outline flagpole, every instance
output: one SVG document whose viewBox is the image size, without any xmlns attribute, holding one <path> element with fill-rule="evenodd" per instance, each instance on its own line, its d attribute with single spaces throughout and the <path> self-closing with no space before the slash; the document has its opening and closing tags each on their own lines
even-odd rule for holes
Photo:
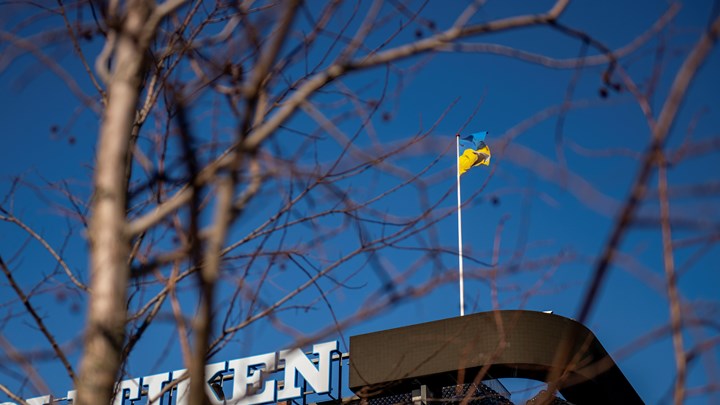
<svg viewBox="0 0 720 405">
<path fill-rule="evenodd" d="M 456 134 L 456 169 L 457 189 L 458 237 L 458 251 L 459 273 L 459 290 L 460 312 L 460 316 L 464 316 L 464 289 L 463 272 L 462 229 L 461 201 L 460 174 L 459 160 L 460 152 L 460 144 L 459 146 L 460 135 Z"/>
</svg>

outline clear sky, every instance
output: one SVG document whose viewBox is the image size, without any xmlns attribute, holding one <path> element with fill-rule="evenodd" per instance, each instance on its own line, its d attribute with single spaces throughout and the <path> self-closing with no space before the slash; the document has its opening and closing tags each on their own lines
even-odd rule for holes
<svg viewBox="0 0 720 405">
<path fill-rule="evenodd" d="M 457 230 L 454 187 L 455 134 L 486 130 L 493 155 L 490 166 L 473 169 L 462 178 L 466 308 L 469 313 L 493 309 L 489 264 L 497 263 L 497 305 L 503 309 L 553 310 L 558 315 L 576 318 L 593 268 L 608 239 L 620 206 L 625 202 L 652 134 L 647 119 L 626 83 L 634 82 L 657 118 L 681 63 L 719 10 L 716 1 L 688 1 L 676 10 L 670 1 L 573 2 L 559 22 L 590 35 L 611 49 L 625 49 L 609 85 L 603 81 L 607 62 L 579 69 L 547 67 L 513 56 L 453 49 L 350 75 L 312 99 L 322 111 L 329 111 L 347 87 L 355 90 L 362 99 L 382 99 L 378 112 L 352 143 L 360 150 L 396 147 L 429 130 L 427 137 L 388 162 L 405 173 L 419 173 L 425 188 L 404 187 L 373 203 L 375 211 L 400 220 L 420 213 L 426 196 L 439 222 L 368 257 L 355 258 L 333 273 L 335 280 L 322 280 L 333 315 L 314 290 L 306 292 L 278 316 L 298 334 L 313 334 L 332 324 L 332 315 L 346 320 L 382 292 L 383 272 L 393 277 L 408 276 L 399 286 L 423 285 L 443 271 L 451 275 L 428 294 L 410 299 L 324 339 L 339 339 L 344 351 L 350 335 L 458 316 L 458 287 L 452 276 L 457 269 Z M 0 116 L 3 122 L 0 152 L 0 205 L 44 237 L 87 283 L 88 253 L 83 226 L 65 194 L 70 191 L 86 202 L 89 194 L 99 121 L 59 77 L 27 53 L 16 59 L 6 34 L 0 40 Z M 686 350 L 700 350 L 689 366 L 688 403 L 719 403 L 720 265 L 719 144 L 720 49 L 713 49 L 691 84 L 667 140 L 666 150 L 673 160 L 668 172 L 674 257 L 683 305 Z M 657 193 L 657 176 L 653 173 L 636 222 L 626 234 L 587 322 L 647 404 L 671 403 L 675 367 L 672 346 Z M 68 281 L 50 255 L 25 231 L 8 221 L 0 223 L 0 253 L 75 362 L 79 361 L 79 338 L 87 300 L 74 289 L 63 287 Z M 34 359 L 51 392 L 61 396 L 71 386 L 60 365 L 48 359 L 48 347 L 27 318 L 4 277 L 0 279 L 0 337 L 19 349 L 36 352 Z M 495 44 L 563 60 L 599 54 L 598 49 L 546 26 L 481 36 L 464 44 Z M 169 308 L 129 362 L 127 373 L 136 377 L 183 367 Z M 250 327 L 213 358 L 219 360 L 278 350 L 294 342 L 298 336 L 267 321 Z M 428 36 L 449 26 L 467 2 L 430 1 L 423 9 L 421 19 L 392 39 L 387 48 Z M 401 183 L 402 177 L 392 170 L 377 169 L 337 182 L 358 203 L 373 198 Z M 291 159 L 307 139 L 297 134 L 314 132 L 319 125 L 301 112 L 263 150 L 277 158 Z M 298 192 L 272 181 L 230 237 L 235 239 L 276 212 L 281 199 Z M 493 1 L 484 3 L 469 22 L 473 23 L 548 9 L 552 1 Z M 33 10 L 0 2 L 2 32 L 22 36 L 62 22 L 45 16 L 40 23 L 20 25 Z M 209 140 L 218 127 L 232 128 L 233 120 L 207 118 L 216 98 L 199 96 L 191 123 L 198 139 Z M 307 256 L 318 267 L 356 248 L 359 230 L 350 228 Z M 328 167 L 342 150 L 335 139 L 321 130 L 315 145 L 297 161 L 300 165 Z M 48 46 L 46 55 L 64 68 L 89 95 L 93 91 L 69 44 Z M 266 299 L 280 296 L 307 277 L 292 267 L 271 272 L 274 291 Z M 18 369 L 2 365 L 8 360 L 7 346 L 0 345 L 0 382 L 32 397 L 30 387 L 19 388 Z M 368 37 L 369 46 L 378 46 L 406 17 L 396 15 Z M 301 216 L 326 203 L 331 192 L 318 190 L 292 214 Z M 419 265 L 416 247 L 441 249 L 436 262 Z M 367 237 L 377 237 L 396 228 L 368 223 Z M 354 134 L 362 120 L 356 117 L 338 125 L 346 134 Z M 89 59 L 94 60 L 101 47 L 97 40 L 83 43 Z M 311 236 L 295 228 L 285 236 L 298 244 Z M 322 226 L 337 226 L 344 218 L 323 219 Z M 152 150 L 152 130 L 139 143 Z M 232 279 L 227 277 L 227 293 L 219 302 L 228 303 Z M 336 170 L 358 162 L 349 156 Z M 332 114 L 352 111 L 353 106 L 343 105 Z M 297 79 L 302 70 L 297 67 L 287 73 Z M 348 17 L 353 7 L 344 5 L 341 15 Z M 661 25 L 658 21 L 669 13 L 675 16 Z M 396 13 L 387 3 L 383 13 Z M 713 382 L 712 392 L 700 391 Z M 250 244 L 238 256 L 259 245 Z M 339 19 L 330 29 L 341 29 Z M 346 288 L 334 288 L 340 279 Z M 305 30 L 302 20 L 294 29 Z"/>
</svg>

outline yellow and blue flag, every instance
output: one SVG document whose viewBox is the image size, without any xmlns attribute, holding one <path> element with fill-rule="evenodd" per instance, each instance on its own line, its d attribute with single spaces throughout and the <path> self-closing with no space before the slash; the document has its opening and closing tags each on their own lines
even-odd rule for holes
<svg viewBox="0 0 720 405">
<path fill-rule="evenodd" d="M 491 154 L 489 148 L 485 143 L 485 138 L 487 134 L 487 131 L 482 131 L 460 139 L 459 142 L 459 152 L 458 163 L 459 173 L 463 174 L 471 168 L 481 165 L 489 165 Z"/>
</svg>

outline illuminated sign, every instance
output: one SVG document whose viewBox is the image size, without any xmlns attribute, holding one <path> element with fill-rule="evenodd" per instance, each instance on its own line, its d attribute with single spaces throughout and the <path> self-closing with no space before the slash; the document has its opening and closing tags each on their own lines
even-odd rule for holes
<svg viewBox="0 0 720 405">
<path fill-rule="evenodd" d="M 301 397 L 305 392 L 304 386 L 310 386 L 315 394 L 327 394 L 331 392 L 332 362 L 333 356 L 338 350 L 338 341 L 332 341 L 313 345 L 311 356 L 296 348 L 210 364 L 206 366 L 207 383 L 205 387 L 211 404 L 253 405 L 288 400 Z M 190 381 L 186 377 L 187 369 L 172 371 L 118 382 L 113 405 L 125 405 L 144 399 L 147 403 L 187 405 L 189 400 L 189 391 Z M 54 398 L 49 395 L 25 400 L 30 405 L 54 404 L 60 401 L 73 401 L 76 396 L 76 391 L 69 391 L 66 398 Z M 268 377 L 282 372 L 283 380 L 276 380 Z M 12 402 L 5 402 L 0 405 L 17 405 Z"/>
</svg>

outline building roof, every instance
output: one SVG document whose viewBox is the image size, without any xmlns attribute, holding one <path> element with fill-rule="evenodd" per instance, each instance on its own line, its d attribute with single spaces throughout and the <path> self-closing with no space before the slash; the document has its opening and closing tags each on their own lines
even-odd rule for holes
<svg viewBox="0 0 720 405">
<path fill-rule="evenodd" d="M 369 398 L 394 392 L 402 392 L 422 384 L 433 387 L 476 382 L 493 378 L 523 378 L 544 381 L 554 385 L 568 401 L 578 404 L 603 404 L 607 403 L 642 404 L 642 400 L 593 333 L 583 325 L 571 319 L 549 313 L 515 310 L 479 313 L 350 337 L 350 387 L 358 396 Z"/>
</svg>

